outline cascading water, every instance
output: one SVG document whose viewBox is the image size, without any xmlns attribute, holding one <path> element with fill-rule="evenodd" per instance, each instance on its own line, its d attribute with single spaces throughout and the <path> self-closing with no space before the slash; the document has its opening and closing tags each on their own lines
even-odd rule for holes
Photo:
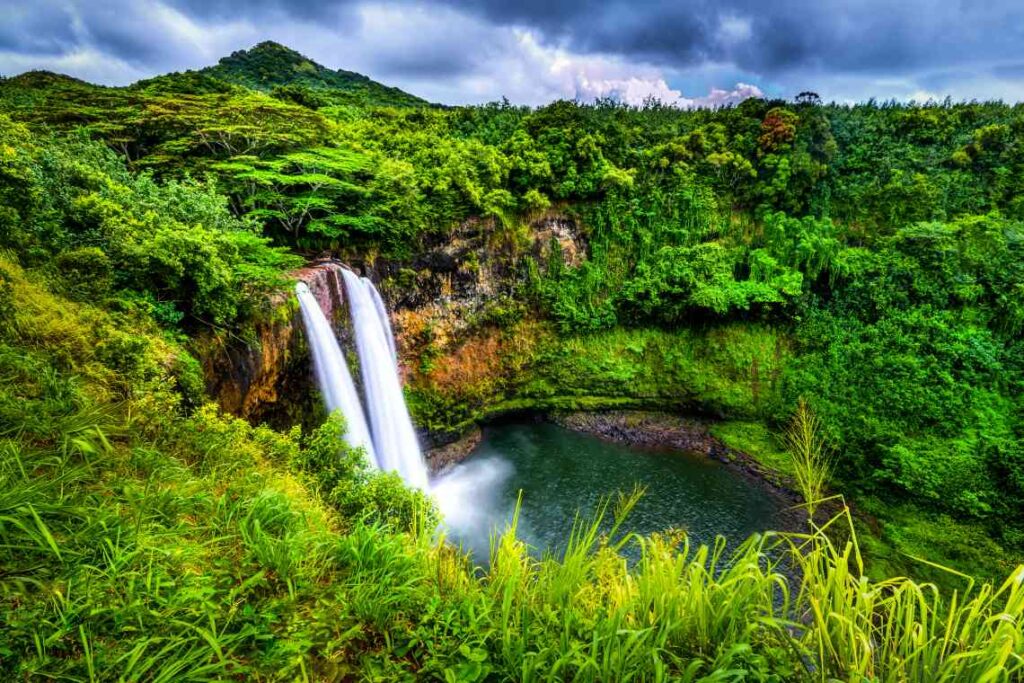
<svg viewBox="0 0 1024 683">
<path fill-rule="evenodd" d="M 317 381 L 329 411 L 340 410 L 346 419 L 347 427 L 345 438 L 352 447 L 364 447 L 370 464 L 379 465 L 375 449 L 354 384 L 335 334 L 323 311 L 305 283 L 296 283 L 296 290 L 307 334 Z"/>
<path fill-rule="evenodd" d="M 390 328 L 380 296 L 371 282 L 346 269 L 342 273 L 360 362 L 361 374 L 369 420 L 378 461 L 383 470 L 396 470 L 408 484 L 425 491 L 428 487 L 427 470 L 404 399 L 393 348 L 393 339 L 389 344 Z"/>
<path fill-rule="evenodd" d="M 380 320 L 386 334 L 386 338 L 394 361 L 397 365 L 397 349 L 388 313 L 382 298 L 370 279 L 364 277 L 362 280 L 367 287 L 373 300 L 375 306 Z"/>
</svg>

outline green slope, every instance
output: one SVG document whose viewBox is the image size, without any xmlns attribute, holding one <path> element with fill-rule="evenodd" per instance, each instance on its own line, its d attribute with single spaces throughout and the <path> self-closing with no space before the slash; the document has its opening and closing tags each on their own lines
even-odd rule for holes
<svg viewBox="0 0 1024 683">
<path fill-rule="evenodd" d="M 333 103 L 400 106 L 423 106 L 429 102 L 398 89 L 381 84 L 359 73 L 343 70 L 331 70 L 280 44 L 268 41 L 259 44 L 249 50 L 237 51 L 219 61 L 217 65 L 203 69 L 199 73 L 226 82 L 269 93 L 281 87 L 295 87 L 310 90 Z"/>
</svg>

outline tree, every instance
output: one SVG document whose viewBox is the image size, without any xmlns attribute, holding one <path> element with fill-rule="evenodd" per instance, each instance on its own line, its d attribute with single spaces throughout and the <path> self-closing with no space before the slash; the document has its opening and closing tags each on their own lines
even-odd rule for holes
<svg viewBox="0 0 1024 683">
<path fill-rule="evenodd" d="M 809 91 L 802 91 L 796 96 L 795 100 L 797 104 L 806 105 L 821 105 L 821 99 L 817 92 Z"/>
<path fill-rule="evenodd" d="M 331 239 L 346 235 L 349 230 L 372 232 L 379 219 L 367 211 L 366 200 L 369 194 L 368 186 L 373 177 L 368 156 L 351 148 L 331 147 L 318 147 L 264 160 L 257 157 L 243 155 L 215 165 L 215 169 L 226 175 L 240 207 L 252 218 L 277 225 L 293 240 L 300 240 L 308 234 L 319 235 Z"/>
</svg>

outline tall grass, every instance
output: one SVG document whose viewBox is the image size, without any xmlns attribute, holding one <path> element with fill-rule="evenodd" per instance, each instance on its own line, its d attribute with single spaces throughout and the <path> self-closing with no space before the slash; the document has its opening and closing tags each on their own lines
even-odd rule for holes
<svg viewBox="0 0 1024 683">
<path fill-rule="evenodd" d="M 809 518 L 813 521 L 815 512 L 824 500 L 827 485 L 832 473 L 833 465 L 832 455 L 820 422 L 808 406 L 806 402 L 801 398 L 788 428 L 785 433 L 785 443 L 792 458 L 792 471 L 799 491 L 804 499 Z"/>
<path fill-rule="evenodd" d="M 629 538 L 639 545 L 641 558 L 632 569 L 615 550 L 619 544 L 598 537 L 602 515 L 574 533 L 563 561 L 533 559 L 511 529 L 496 542 L 484 588 L 498 613 L 493 621 L 495 666 L 512 679 L 601 681 L 727 679 L 778 677 L 773 680 L 984 681 L 1011 681 L 1024 674 L 1024 566 L 998 588 L 988 585 L 943 597 L 935 586 L 900 577 L 874 583 L 861 574 L 855 538 L 838 548 L 820 528 L 808 534 L 755 536 L 727 555 L 722 538 L 712 546 L 692 546 L 682 533 Z M 830 523 L 850 520 L 845 512 Z"/>
<path fill-rule="evenodd" d="M 157 442 L 133 442 L 113 412 L 97 411 L 80 396 L 72 402 L 39 403 L 33 430 L 6 430 L 0 450 L 0 676 L 6 680 L 156 681 L 279 680 L 615 681 L 728 680 L 1016 681 L 1024 674 L 1024 566 L 999 586 L 983 585 L 948 594 L 903 577 L 873 581 L 864 576 L 852 520 L 846 511 L 803 534 L 757 534 L 730 552 L 723 539 L 697 546 L 681 530 L 645 537 L 623 532 L 622 523 L 643 492 L 604 501 L 591 519 L 578 518 L 561 557 L 536 558 L 516 535 L 517 518 L 494 542 L 488 570 L 475 570 L 459 552 L 435 537 L 427 510 L 407 532 L 372 519 L 346 519 L 313 498 L 283 469 L 288 442 L 207 411 L 165 425 Z M 634 546 L 640 558 L 630 565 L 620 550 Z M 846 534 L 830 533 L 842 523 L 850 526 Z"/>
<path fill-rule="evenodd" d="M 278 466 L 253 457 L 248 428 L 190 464 L 173 454 L 177 441 L 125 452 L 121 439 L 110 440 L 111 449 L 65 450 L 61 439 L 36 447 L 9 439 L 0 450 L 0 615 L 0 671 L 6 679 L 129 681 L 299 680 L 601 681 L 742 680 L 1013 681 L 1024 675 L 1024 566 L 1000 586 L 983 585 L 950 595 L 903 577 L 873 582 L 862 574 L 855 534 L 838 546 L 828 531 L 850 520 L 846 513 L 803 534 L 756 535 L 729 552 L 724 541 L 697 546 L 681 531 L 643 537 L 623 532 L 621 524 L 640 493 L 604 502 L 590 520 L 578 519 L 562 557 L 536 558 L 516 535 L 516 523 L 495 539 L 488 571 L 474 570 L 457 550 L 433 538 L 427 521 L 404 533 L 379 522 L 342 519 L 305 495 Z M 618 552 L 631 544 L 640 558 L 632 565 Z"/>
</svg>

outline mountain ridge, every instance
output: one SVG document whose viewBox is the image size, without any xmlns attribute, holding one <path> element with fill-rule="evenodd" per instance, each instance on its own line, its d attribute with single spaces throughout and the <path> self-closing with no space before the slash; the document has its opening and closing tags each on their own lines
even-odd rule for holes
<svg viewBox="0 0 1024 683">
<path fill-rule="evenodd" d="M 291 48 L 272 41 L 263 41 L 248 49 L 238 50 L 220 59 L 216 64 L 199 69 L 161 74 L 121 87 L 103 86 L 69 75 L 43 70 L 31 70 L 0 79 L 4 85 L 31 90 L 40 90 L 53 87 L 74 88 L 90 87 L 108 90 L 147 90 L 171 93 L 194 94 L 225 93 L 240 87 L 265 93 L 312 108 L 335 105 L 418 107 L 432 105 L 428 101 L 397 88 L 378 82 L 361 73 L 341 69 L 333 70 L 320 64 Z"/>
<path fill-rule="evenodd" d="M 247 50 L 238 50 L 219 60 L 217 64 L 199 70 L 196 72 L 222 81 L 264 92 L 272 92 L 277 88 L 302 87 L 320 94 L 335 92 L 346 92 L 372 101 L 403 106 L 425 106 L 430 102 L 395 87 L 383 84 L 360 73 L 341 69 L 331 70 L 291 48 L 273 41 L 263 41 Z"/>
</svg>

